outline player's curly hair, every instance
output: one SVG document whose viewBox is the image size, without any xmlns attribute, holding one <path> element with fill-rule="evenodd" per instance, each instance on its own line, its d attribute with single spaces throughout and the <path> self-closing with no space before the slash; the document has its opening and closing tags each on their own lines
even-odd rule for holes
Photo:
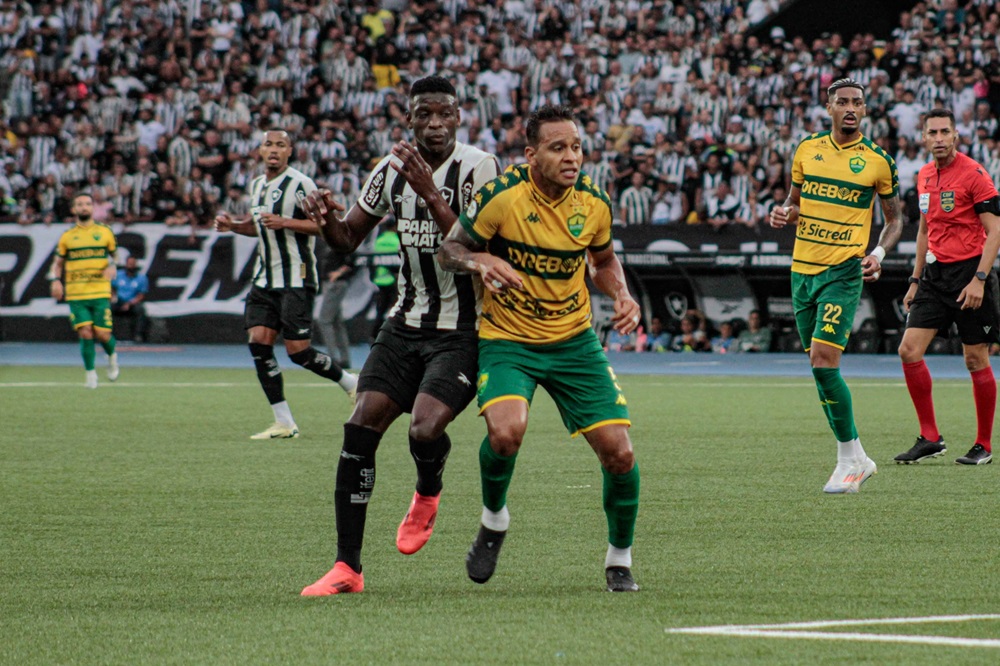
<svg viewBox="0 0 1000 666">
<path fill-rule="evenodd" d="M 864 95 L 865 91 L 865 88 L 863 84 L 851 78 L 843 78 L 833 82 L 827 89 L 828 99 L 832 99 L 836 94 L 838 90 L 845 88 L 854 88 L 860 90 Z"/>
<path fill-rule="evenodd" d="M 409 96 L 411 99 L 419 94 L 440 93 L 451 95 L 457 97 L 457 93 L 453 84 L 448 80 L 443 77 L 432 75 L 416 80 L 412 85 L 410 89 Z"/>
<path fill-rule="evenodd" d="M 526 126 L 526 137 L 527 141 L 530 146 L 537 146 L 538 142 L 541 125 L 548 122 L 565 121 L 576 121 L 571 107 L 564 105 L 543 105 L 530 114 Z"/>
</svg>

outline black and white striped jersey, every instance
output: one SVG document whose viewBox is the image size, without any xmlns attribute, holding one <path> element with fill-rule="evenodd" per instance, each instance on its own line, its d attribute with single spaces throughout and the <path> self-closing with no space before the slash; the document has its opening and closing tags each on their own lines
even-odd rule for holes
<svg viewBox="0 0 1000 666">
<path fill-rule="evenodd" d="M 286 229 L 275 231 L 264 226 L 261 220 L 262 213 L 270 213 L 293 219 L 308 219 L 300 205 L 306 196 L 317 188 L 312 179 L 293 168 L 288 167 L 273 179 L 268 181 L 266 175 L 259 176 L 252 180 L 249 188 L 250 198 L 250 212 L 257 229 L 258 239 L 258 253 L 253 280 L 255 286 L 266 289 L 305 288 L 318 292 L 319 282 L 315 250 L 315 236 L 296 232 Z"/>
<path fill-rule="evenodd" d="M 397 281 L 397 300 L 388 315 L 412 327 L 430 330 L 473 330 L 477 327 L 482 295 L 482 287 L 477 276 L 450 273 L 441 269 L 435 258 L 443 238 L 424 202 L 390 165 L 391 157 L 383 158 L 369 176 L 360 193 L 357 205 L 366 213 L 380 218 L 391 212 L 396 219 L 396 228 L 400 241 L 401 266 Z M 456 142 L 454 152 L 434 173 L 435 182 L 455 213 L 459 214 L 467 208 L 476 192 L 500 173 L 496 157 L 467 144 Z"/>
</svg>

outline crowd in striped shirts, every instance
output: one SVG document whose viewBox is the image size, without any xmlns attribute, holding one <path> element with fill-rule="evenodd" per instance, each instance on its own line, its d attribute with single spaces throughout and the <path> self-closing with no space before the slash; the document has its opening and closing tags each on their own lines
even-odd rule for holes
<svg viewBox="0 0 1000 666">
<path fill-rule="evenodd" d="M 523 161 L 526 116 L 544 103 L 568 104 L 579 116 L 587 172 L 614 200 L 618 225 L 704 224 L 718 229 L 730 224 L 759 225 L 773 201 L 784 199 L 793 150 L 805 135 L 828 128 L 824 88 L 845 75 L 866 83 L 869 113 L 861 130 L 898 159 L 904 198 L 925 155 L 919 140 L 920 114 L 938 105 L 954 109 L 964 150 L 986 166 L 999 182 L 1000 14 L 990 0 L 933 0 L 901 14 L 899 24 L 888 36 L 826 34 L 810 41 L 776 28 L 756 33 L 753 27 L 781 8 L 779 0 L 442 0 L 434 2 L 319 0 L 56 0 L 44 3 L 0 2 L 0 163 L 0 219 L 28 224 L 66 220 L 71 193 L 84 188 L 94 195 L 99 217 L 111 222 L 153 221 L 207 228 L 218 205 L 243 211 L 246 184 L 263 170 L 254 151 L 263 128 L 286 127 L 296 138 L 292 165 L 350 201 L 371 167 L 396 141 L 409 137 L 405 119 L 408 84 L 432 73 L 454 80 L 462 109 L 459 139 L 498 155 L 503 166 Z"/>
</svg>

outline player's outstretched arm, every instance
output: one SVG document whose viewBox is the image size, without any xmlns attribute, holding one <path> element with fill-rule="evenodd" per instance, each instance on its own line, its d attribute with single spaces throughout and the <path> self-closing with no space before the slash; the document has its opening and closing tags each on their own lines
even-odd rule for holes
<svg viewBox="0 0 1000 666">
<path fill-rule="evenodd" d="M 309 193 L 302 203 L 302 209 L 330 247 L 339 252 L 346 253 L 353 252 L 376 226 L 380 219 L 366 213 L 355 204 L 343 219 L 339 216 L 345 209 L 341 203 L 335 200 L 330 190 L 322 188 Z"/>
<path fill-rule="evenodd" d="M 521 289 L 524 285 L 515 270 L 503 259 L 482 251 L 482 246 L 460 225 L 454 225 L 439 250 L 437 257 L 438 263 L 443 269 L 452 272 L 477 273 L 482 277 L 485 288 L 494 293 L 499 293 L 508 288 Z"/>
<path fill-rule="evenodd" d="M 315 223 L 308 219 L 297 219 L 284 217 L 271 213 L 261 213 L 261 223 L 267 228 L 275 231 L 284 229 L 298 233 L 317 236 L 321 234 L 320 229 Z"/>
<path fill-rule="evenodd" d="M 239 220 L 234 219 L 228 212 L 222 212 L 215 216 L 215 229 L 219 232 L 231 232 L 250 237 L 257 237 L 257 229 L 251 218 L 248 216 Z"/>
<path fill-rule="evenodd" d="M 596 286 L 603 293 L 614 299 L 614 314 L 612 318 L 613 328 L 622 334 L 629 334 L 638 326 L 640 319 L 640 306 L 631 295 L 628 289 L 622 265 L 611 246 L 596 252 L 588 251 L 588 262 L 591 278 Z"/>
</svg>

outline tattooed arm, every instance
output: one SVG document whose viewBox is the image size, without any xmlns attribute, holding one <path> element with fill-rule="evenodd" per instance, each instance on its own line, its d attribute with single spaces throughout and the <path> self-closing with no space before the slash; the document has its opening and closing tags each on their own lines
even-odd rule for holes
<svg viewBox="0 0 1000 666">
<path fill-rule="evenodd" d="M 898 193 L 890 197 L 879 197 L 885 219 L 885 224 L 880 235 L 876 249 L 862 260 L 863 277 L 866 282 L 873 282 L 879 279 L 881 272 L 881 261 L 885 253 L 892 249 L 900 238 L 902 227 L 902 208 Z M 879 253 L 878 248 L 883 250 Z"/>
<path fill-rule="evenodd" d="M 489 253 L 459 224 L 454 224 L 438 252 L 437 259 L 443 269 L 452 272 L 478 273 L 482 278 L 485 287 L 490 291 L 496 293 L 508 288 L 520 289 L 522 285 L 521 279 L 510 265 L 502 259 Z"/>
</svg>

